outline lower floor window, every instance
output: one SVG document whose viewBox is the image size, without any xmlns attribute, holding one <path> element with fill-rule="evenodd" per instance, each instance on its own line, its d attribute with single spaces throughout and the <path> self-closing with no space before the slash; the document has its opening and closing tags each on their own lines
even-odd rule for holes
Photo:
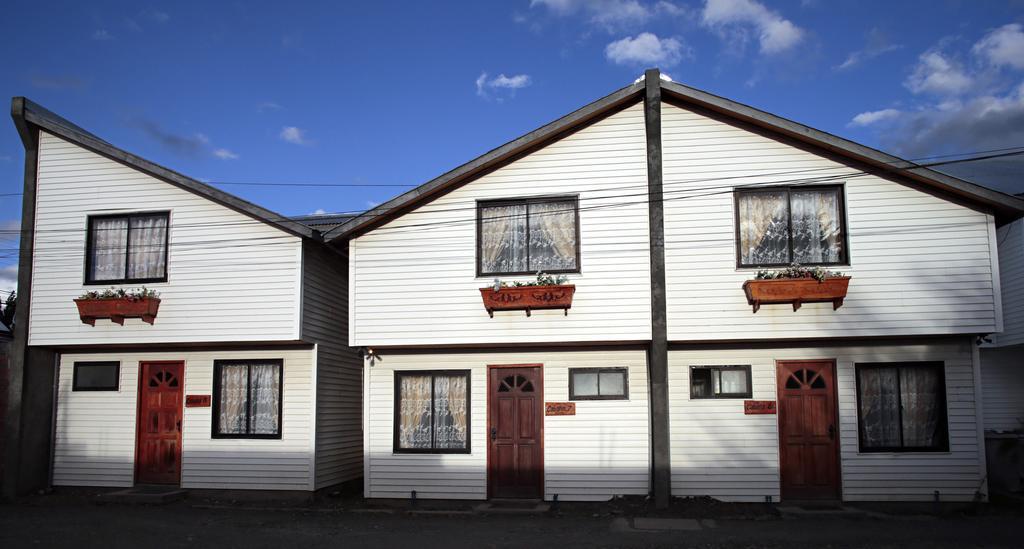
<svg viewBox="0 0 1024 549">
<path fill-rule="evenodd" d="M 214 362 L 214 421 L 213 436 L 223 438 L 279 438 L 281 433 L 282 389 L 283 361 L 278 359 L 265 360 L 223 360 Z"/>
<path fill-rule="evenodd" d="M 462 453 L 469 452 L 469 371 L 432 371 L 428 372 L 396 372 L 395 441 L 395 452 Z"/>
<path fill-rule="evenodd" d="M 727 366 L 690 366 L 690 394 L 692 399 L 734 398 L 751 398 L 752 394 L 751 385 L 751 365 L 729 365 Z"/>
<path fill-rule="evenodd" d="M 943 363 L 938 362 L 920 362 L 916 363 L 878 363 L 856 364 L 860 450 L 865 452 L 880 451 L 948 451 L 948 432 Z"/>
</svg>

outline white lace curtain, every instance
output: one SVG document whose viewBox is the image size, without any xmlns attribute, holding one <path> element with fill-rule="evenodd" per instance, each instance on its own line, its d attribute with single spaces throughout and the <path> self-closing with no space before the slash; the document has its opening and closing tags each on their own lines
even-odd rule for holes
<svg viewBox="0 0 1024 549">
<path fill-rule="evenodd" d="M 96 281 L 113 280 L 134 280 L 162 278 L 166 271 L 166 257 L 167 217 L 163 215 L 101 218 L 93 219 L 91 223 L 91 279 Z"/>
<path fill-rule="evenodd" d="M 567 270 L 576 268 L 576 222 L 575 201 L 555 201 L 551 202 L 536 202 L 485 207 L 481 209 L 481 271 L 487 273 L 508 273 Z"/>
<path fill-rule="evenodd" d="M 280 432 L 281 364 L 275 363 L 252 362 L 245 364 L 224 364 L 220 366 L 219 429 L 219 434 L 229 434 L 272 435 Z"/>
<path fill-rule="evenodd" d="M 741 262 L 746 265 L 762 265 L 835 263 L 840 261 L 842 252 L 841 226 L 838 189 L 804 190 L 747 193 L 739 196 L 740 249 Z M 790 220 L 792 220 L 792 251 L 790 247 Z"/>
<path fill-rule="evenodd" d="M 860 395 L 860 419 L 864 445 L 868 448 L 924 448 L 940 446 L 945 438 L 945 424 L 944 411 L 941 405 L 943 388 L 940 371 L 934 367 L 874 367 L 861 369 L 859 373 Z"/>
<path fill-rule="evenodd" d="M 467 376 L 462 374 L 399 375 L 399 411 L 396 419 L 399 423 L 399 448 L 429 450 L 466 449 L 468 434 L 468 423 Z"/>
</svg>

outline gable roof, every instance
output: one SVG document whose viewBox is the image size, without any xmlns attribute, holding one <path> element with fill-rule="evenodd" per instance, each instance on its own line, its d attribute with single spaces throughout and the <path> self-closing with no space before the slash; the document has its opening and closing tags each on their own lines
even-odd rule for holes
<svg viewBox="0 0 1024 549">
<path fill-rule="evenodd" d="M 257 220 L 299 237 L 321 240 L 321 233 L 309 226 L 254 204 L 241 198 L 186 176 L 114 146 L 56 114 L 24 97 L 14 97 L 12 101 L 11 114 L 25 147 L 35 146 L 34 133 L 29 130 L 30 126 L 34 126 L 124 165 L 128 166 L 175 186 L 222 205 Z"/>
<path fill-rule="evenodd" d="M 752 124 L 773 134 L 793 139 L 857 162 L 869 165 L 878 171 L 909 179 L 920 185 L 992 210 L 999 224 L 1024 216 L 1024 199 L 999 192 L 919 165 L 860 144 L 706 92 L 667 80 L 655 68 L 645 74 L 657 77 L 665 102 L 709 110 L 739 122 Z M 358 236 L 545 145 L 643 99 L 645 81 L 642 77 L 636 82 L 493 150 L 442 175 L 354 217 L 324 234 L 325 240 L 330 241 Z"/>
<path fill-rule="evenodd" d="M 293 216 L 289 218 L 323 233 L 327 232 L 341 225 L 356 216 L 356 214 L 310 214 L 299 216 Z"/>
</svg>

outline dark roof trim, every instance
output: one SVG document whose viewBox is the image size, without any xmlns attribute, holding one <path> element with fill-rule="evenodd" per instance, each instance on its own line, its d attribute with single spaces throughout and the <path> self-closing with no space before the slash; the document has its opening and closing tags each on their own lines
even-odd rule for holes
<svg viewBox="0 0 1024 549">
<path fill-rule="evenodd" d="M 161 180 L 289 233 L 300 237 L 321 240 L 321 233 L 307 226 L 216 188 L 149 161 L 114 146 L 39 105 L 23 97 L 14 97 L 12 101 L 12 117 L 26 148 L 35 143 L 35 134 L 28 129 L 30 124 L 120 163 L 136 169 Z"/>
<path fill-rule="evenodd" d="M 666 99 L 695 105 L 778 133 L 878 168 L 882 171 L 909 178 L 928 187 L 957 196 L 990 208 L 995 213 L 998 222 L 1004 223 L 1024 215 L 1024 200 L 928 168 L 920 167 L 914 163 L 857 143 L 715 95 L 674 82 L 661 81 L 661 85 L 666 93 Z"/>
<path fill-rule="evenodd" d="M 424 184 L 363 213 L 324 234 L 325 240 L 348 238 L 364 233 L 476 178 L 496 169 L 529 152 L 614 112 L 642 100 L 645 84 L 640 80 L 533 131 L 503 145 Z"/>
</svg>

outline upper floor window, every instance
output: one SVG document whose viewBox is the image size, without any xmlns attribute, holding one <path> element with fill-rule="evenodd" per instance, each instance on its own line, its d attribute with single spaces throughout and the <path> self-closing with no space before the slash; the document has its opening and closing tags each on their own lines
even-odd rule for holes
<svg viewBox="0 0 1024 549">
<path fill-rule="evenodd" d="M 577 197 L 559 197 L 481 202 L 478 206 L 478 275 L 497 275 L 533 274 L 541 271 L 548 273 L 578 272 L 580 263 L 578 201 Z"/>
<path fill-rule="evenodd" d="M 128 282 L 161 282 L 166 280 L 169 213 L 165 212 L 93 216 L 88 219 L 86 284 L 102 284 Z"/>
<path fill-rule="evenodd" d="M 777 187 L 736 190 L 738 261 L 739 267 L 782 266 L 794 263 L 805 265 L 824 265 L 843 264 L 847 262 L 846 236 L 842 187 Z"/>
</svg>

